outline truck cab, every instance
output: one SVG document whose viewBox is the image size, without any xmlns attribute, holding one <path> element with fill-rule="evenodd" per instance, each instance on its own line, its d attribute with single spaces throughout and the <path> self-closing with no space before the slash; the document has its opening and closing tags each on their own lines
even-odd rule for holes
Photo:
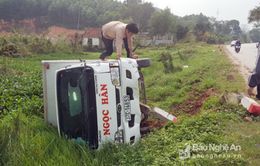
<svg viewBox="0 0 260 166">
<path fill-rule="evenodd" d="M 57 128 L 60 135 L 63 135 L 69 138 L 83 140 L 90 148 L 95 149 L 100 148 L 104 142 L 114 142 L 134 144 L 141 138 L 140 130 L 140 126 L 142 118 L 142 114 L 140 106 L 139 86 L 140 80 L 140 68 L 150 66 L 150 59 L 141 59 L 139 60 L 127 58 L 122 58 L 119 60 L 110 60 L 106 61 L 94 60 L 52 60 L 42 61 L 43 71 L 44 110 L 44 114 L 46 122 L 51 124 Z"/>
</svg>

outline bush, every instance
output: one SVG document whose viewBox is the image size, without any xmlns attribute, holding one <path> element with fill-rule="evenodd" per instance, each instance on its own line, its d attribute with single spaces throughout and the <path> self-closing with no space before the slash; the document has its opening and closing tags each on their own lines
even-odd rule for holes
<svg viewBox="0 0 260 166">
<path fill-rule="evenodd" d="M 164 67 L 164 72 L 167 73 L 172 73 L 174 71 L 174 67 L 172 61 L 172 57 L 170 53 L 168 52 L 163 52 L 160 57 L 159 61 L 163 63 Z"/>
<path fill-rule="evenodd" d="M 17 57 L 22 57 L 29 56 L 33 54 L 45 54 L 59 52 L 72 52 L 71 46 L 68 45 L 70 44 L 66 44 L 63 42 L 52 43 L 50 40 L 42 36 L 30 35 L 12 34 L 14 35 L 5 36 L 0 37 L 0 56 Z"/>
</svg>

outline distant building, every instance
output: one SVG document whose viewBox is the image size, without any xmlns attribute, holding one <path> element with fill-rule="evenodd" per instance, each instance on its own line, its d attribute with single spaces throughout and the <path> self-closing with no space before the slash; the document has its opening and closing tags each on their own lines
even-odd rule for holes
<svg viewBox="0 0 260 166">
<path fill-rule="evenodd" d="M 101 34 L 101 28 L 86 28 L 83 34 L 83 39 L 82 44 L 84 47 L 97 48 L 102 48 L 103 46 Z"/>
<path fill-rule="evenodd" d="M 173 45 L 174 43 L 174 36 L 170 34 L 165 34 L 167 35 L 159 35 L 153 36 L 152 44 L 155 45 Z"/>
<path fill-rule="evenodd" d="M 173 45 L 175 40 L 174 41 L 174 36 L 170 34 L 162 35 L 157 35 L 153 36 L 148 34 L 150 33 L 146 32 L 141 32 L 143 33 L 138 34 L 137 38 L 141 46 L 149 46 L 166 45 Z"/>
<path fill-rule="evenodd" d="M 101 36 L 101 28 L 86 28 L 85 30 L 81 30 L 69 29 L 61 27 L 55 26 L 51 26 L 53 27 L 49 27 L 47 32 L 46 34 L 48 39 L 55 43 L 56 42 L 62 40 L 70 43 L 73 45 L 77 45 L 79 44 L 87 48 L 97 48 L 99 49 L 103 47 L 103 44 Z"/>
</svg>

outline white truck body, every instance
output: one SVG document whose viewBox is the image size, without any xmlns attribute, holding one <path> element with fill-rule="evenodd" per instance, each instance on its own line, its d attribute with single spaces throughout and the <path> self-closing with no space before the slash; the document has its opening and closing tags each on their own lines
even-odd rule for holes
<svg viewBox="0 0 260 166">
<path fill-rule="evenodd" d="M 49 123 L 58 128 L 59 134 L 64 135 L 70 138 L 79 139 L 83 139 L 90 147 L 95 149 L 100 147 L 104 142 L 120 142 L 134 144 L 141 138 L 140 134 L 141 112 L 139 104 L 139 87 L 138 80 L 140 77 L 138 70 L 138 65 L 136 59 L 122 58 L 119 60 L 111 60 L 107 61 L 93 60 L 52 60 L 42 61 L 43 71 L 44 110 L 45 120 Z"/>
</svg>

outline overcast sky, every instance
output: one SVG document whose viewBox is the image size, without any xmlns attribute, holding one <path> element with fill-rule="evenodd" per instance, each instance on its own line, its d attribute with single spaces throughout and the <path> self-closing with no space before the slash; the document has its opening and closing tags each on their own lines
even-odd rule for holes
<svg viewBox="0 0 260 166">
<path fill-rule="evenodd" d="M 247 19 L 249 15 L 249 11 L 260 5 L 260 0 L 143 0 L 143 2 L 150 2 L 155 6 L 153 7 L 157 7 L 161 9 L 166 9 L 164 8 L 169 7 L 174 15 L 181 16 L 183 16 L 193 14 L 198 14 L 202 13 L 207 16 L 210 17 L 214 17 L 218 19 L 216 20 L 230 20 L 235 19 L 239 21 L 241 25 L 242 26 L 248 23 Z"/>
</svg>

